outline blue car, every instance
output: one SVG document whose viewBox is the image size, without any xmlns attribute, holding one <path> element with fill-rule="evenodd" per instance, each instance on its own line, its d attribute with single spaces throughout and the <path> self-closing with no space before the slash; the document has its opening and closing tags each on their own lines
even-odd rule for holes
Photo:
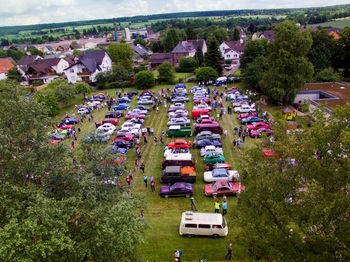
<svg viewBox="0 0 350 262">
<path fill-rule="evenodd" d="M 122 104 L 117 105 L 113 107 L 113 109 L 114 111 L 119 110 L 125 110 L 129 108 L 130 106 L 130 104 L 126 104 L 122 103 Z"/>
<path fill-rule="evenodd" d="M 240 121 L 242 124 L 247 125 L 245 124 L 250 124 L 254 122 L 260 122 L 264 121 L 264 119 L 256 116 L 251 116 L 247 118 L 241 118 Z"/>
<path fill-rule="evenodd" d="M 128 149 L 119 147 L 116 145 L 112 147 L 114 148 L 112 149 L 114 154 L 115 154 L 119 153 L 123 155 L 127 154 L 127 150 Z"/>
<path fill-rule="evenodd" d="M 119 98 L 118 101 L 120 103 L 130 103 L 131 101 L 131 99 L 127 97 L 121 97 L 123 98 Z"/>
</svg>

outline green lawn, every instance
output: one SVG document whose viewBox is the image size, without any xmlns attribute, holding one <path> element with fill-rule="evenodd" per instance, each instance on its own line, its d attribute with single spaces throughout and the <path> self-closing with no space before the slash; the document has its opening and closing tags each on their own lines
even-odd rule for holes
<svg viewBox="0 0 350 262">
<path fill-rule="evenodd" d="M 145 240 L 143 245 L 139 248 L 144 260 L 155 261 L 172 261 L 173 249 L 179 249 L 183 251 L 183 260 L 188 261 L 196 261 L 205 258 L 211 261 L 218 261 L 222 260 L 225 254 L 227 245 L 232 242 L 234 252 L 234 260 L 246 260 L 246 252 L 236 240 L 236 236 L 242 233 L 236 225 L 237 224 L 232 215 L 237 207 L 237 199 L 234 197 L 228 197 L 228 214 L 226 217 L 229 227 L 229 236 L 216 240 L 211 238 L 195 237 L 190 239 L 180 236 L 178 232 L 179 225 L 182 212 L 190 209 L 190 200 L 185 198 L 175 198 L 163 199 L 156 193 L 152 194 L 150 188 L 145 188 L 142 175 L 140 171 L 134 175 L 134 181 L 132 185 L 134 189 L 134 194 L 141 195 L 144 199 L 144 212 L 148 227 L 145 233 Z M 147 145 L 141 144 L 142 156 L 142 161 L 146 166 L 145 171 L 146 175 L 155 177 L 157 193 L 159 192 L 160 183 L 161 165 L 163 158 L 163 147 L 154 145 L 152 137 L 150 137 Z M 197 181 L 195 184 L 195 197 L 197 206 L 200 211 L 213 212 L 214 199 L 205 197 L 203 192 L 204 186 L 203 178 L 204 166 L 204 161 L 199 155 L 199 149 L 191 149 L 191 152 L 197 161 Z M 238 158 L 239 152 L 232 149 L 233 131 L 233 127 L 239 124 L 235 114 L 231 115 L 226 114 L 220 122 L 223 128 L 228 130 L 228 135 L 226 139 L 222 139 L 223 143 L 224 154 L 227 161 L 232 164 L 233 169 L 238 169 L 240 164 Z M 168 120 L 167 116 L 166 109 L 162 106 L 158 115 L 153 110 L 150 117 L 146 121 L 145 127 L 153 127 L 157 138 L 161 135 L 162 130 L 166 130 L 166 125 Z M 80 139 L 96 128 L 93 122 L 84 121 L 81 125 L 81 132 L 78 136 L 78 140 L 75 145 L 79 145 Z M 134 161 L 136 157 L 135 149 L 131 149 L 127 154 L 128 164 L 128 168 L 134 170 Z M 95 111 L 93 115 L 96 121 L 102 120 L 108 109 L 105 108 L 100 111 Z M 254 146 L 255 140 L 247 138 L 245 145 L 244 143 L 243 149 Z M 192 110 L 193 104 L 191 100 L 186 106 L 188 110 Z M 57 118 L 62 118 L 67 110 L 65 108 Z M 153 88 L 154 91 L 164 87 L 171 87 L 163 85 Z M 115 97 L 115 90 L 109 90 L 109 94 Z M 131 104 L 136 105 L 137 101 L 135 97 Z M 166 137 L 166 143 L 170 142 L 172 139 Z M 195 84 L 187 84 L 188 88 L 192 87 Z M 70 107 L 69 113 L 73 112 L 72 107 Z M 226 109 L 228 104 L 224 100 Z M 64 142 L 69 144 L 71 140 Z M 194 137 L 190 138 L 193 142 Z"/>
</svg>

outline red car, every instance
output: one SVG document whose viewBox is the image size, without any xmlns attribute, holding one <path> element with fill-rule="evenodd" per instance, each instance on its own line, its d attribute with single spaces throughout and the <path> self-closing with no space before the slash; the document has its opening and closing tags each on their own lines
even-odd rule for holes
<svg viewBox="0 0 350 262">
<path fill-rule="evenodd" d="M 226 162 L 224 163 L 214 163 L 216 164 L 210 163 L 206 163 L 205 168 L 206 171 L 212 171 L 214 169 L 219 168 L 223 168 L 227 170 L 230 170 L 231 169 L 231 165 Z"/>
<path fill-rule="evenodd" d="M 248 132 L 253 131 L 251 130 L 255 130 L 265 127 L 270 128 L 271 124 L 267 122 L 263 121 L 264 122 L 256 122 L 252 124 L 248 125 L 247 126 Z"/>
<path fill-rule="evenodd" d="M 124 134 L 117 134 L 114 138 L 113 140 L 115 141 L 119 139 L 127 141 L 133 141 L 134 139 L 134 135 Z"/>
<path fill-rule="evenodd" d="M 139 119 L 144 119 L 145 117 L 145 115 L 139 114 L 129 113 L 131 114 L 127 114 L 125 117 L 126 120 L 134 118 Z"/>
<path fill-rule="evenodd" d="M 183 139 L 177 139 L 173 142 L 168 143 L 167 147 L 170 148 L 190 148 L 191 146 L 191 141 L 187 141 Z"/>
<path fill-rule="evenodd" d="M 256 130 L 251 130 L 250 135 L 249 133 L 250 137 L 255 138 L 261 137 L 263 134 L 264 133 L 268 136 L 270 136 L 272 134 L 272 130 L 268 127 L 262 127 Z"/>
<path fill-rule="evenodd" d="M 72 129 L 73 127 L 73 125 L 68 125 L 63 124 L 59 125 L 58 126 L 56 125 L 57 128 L 64 129 Z"/>
<path fill-rule="evenodd" d="M 98 127 L 106 123 L 110 123 L 116 126 L 117 124 L 118 126 L 119 120 L 116 118 L 108 118 L 106 119 L 105 119 L 101 121 L 96 122 L 96 124 Z"/>
<path fill-rule="evenodd" d="M 209 106 L 211 104 L 211 100 L 208 98 L 201 98 L 194 100 L 194 104 L 199 104 L 203 102 L 207 103 Z"/>
<path fill-rule="evenodd" d="M 238 195 L 240 192 L 245 190 L 245 187 L 239 182 L 233 182 L 221 181 L 217 181 L 210 184 L 205 185 L 205 187 L 204 192 L 206 196 L 220 196 L 227 195 L 225 196 L 232 195 Z"/>
<path fill-rule="evenodd" d="M 59 144 L 61 141 L 62 140 L 52 140 L 50 144 L 53 145 Z"/>
<path fill-rule="evenodd" d="M 204 119 L 199 123 L 202 124 L 214 124 L 214 123 L 218 124 L 218 122 L 216 121 L 211 120 L 213 119 Z"/>
<path fill-rule="evenodd" d="M 257 112 L 248 112 L 250 113 L 240 114 L 239 114 L 237 118 L 239 119 L 251 117 L 249 116 L 259 116 Z"/>
</svg>

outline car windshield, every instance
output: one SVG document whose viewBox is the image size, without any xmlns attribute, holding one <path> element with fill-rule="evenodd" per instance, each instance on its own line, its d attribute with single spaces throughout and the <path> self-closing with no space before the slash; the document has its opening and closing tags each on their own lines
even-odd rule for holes
<svg viewBox="0 0 350 262">
<path fill-rule="evenodd" d="M 212 189 L 213 191 L 217 191 L 217 184 L 215 183 L 212 184 Z"/>
<path fill-rule="evenodd" d="M 185 187 L 190 190 L 192 190 L 192 184 L 187 183 Z"/>
<path fill-rule="evenodd" d="M 213 172 L 213 177 L 227 177 L 227 174 L 226 169 L 214 169 Z"/>
</svg>

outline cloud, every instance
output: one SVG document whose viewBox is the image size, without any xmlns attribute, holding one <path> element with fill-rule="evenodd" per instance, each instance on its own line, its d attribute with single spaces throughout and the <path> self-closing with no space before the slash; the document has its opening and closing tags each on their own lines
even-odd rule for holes
<svg viewBox="0 0 350 262">
<path fill-rule="evenodd" d="M 305 7 L 333 5 L 340 4 L 346 4 L 348 0 L 313 0 L 309 1 L 301 0 L 250 0 L 252 1 L 240 0 L 231 1 L 225 0 L 131 0 L 55 0 L 0 0 L 0 26 L 60 22 L 98 19 L 128 16 L 155 14 L 163 13 L 196 11 L 217 10 L 254 9 Z"/>
</svg>

